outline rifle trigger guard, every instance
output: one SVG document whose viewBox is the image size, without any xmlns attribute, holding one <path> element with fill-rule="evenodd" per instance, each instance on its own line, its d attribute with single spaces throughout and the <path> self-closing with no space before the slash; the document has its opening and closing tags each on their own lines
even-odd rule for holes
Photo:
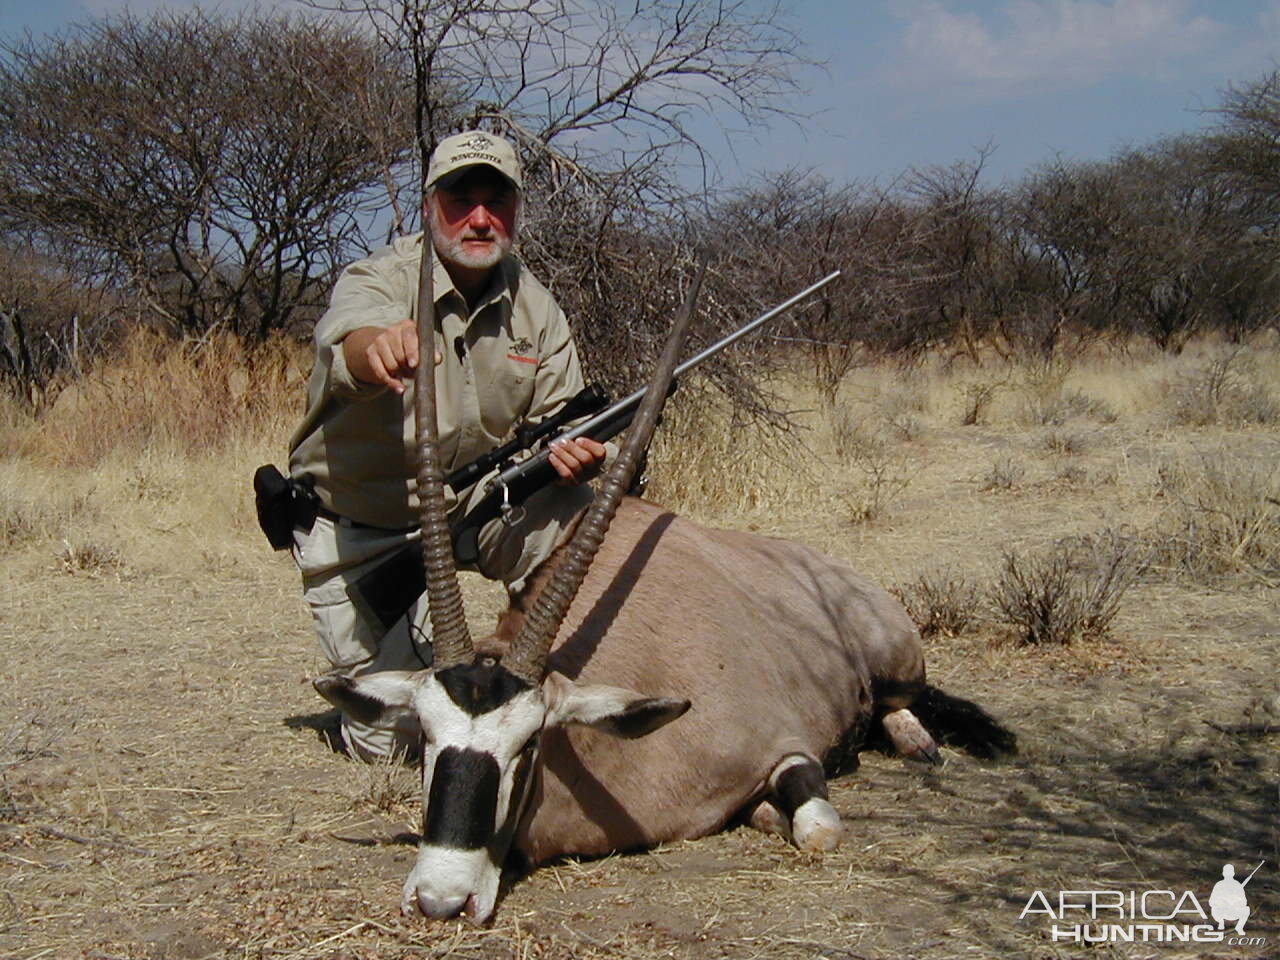
<svg viewBox="0 0 1280 960">
<path fill-rule="evenodd" d="M 510 528 L 524 519 L 526 512 L 522 506 L 513 506 L 510 502 L 510 492 L 507 484 L 498 479 L 495 481 L 502 491 L 502 500 L 499 506 L 501 518 L 504 524 Z"/>
</svg>

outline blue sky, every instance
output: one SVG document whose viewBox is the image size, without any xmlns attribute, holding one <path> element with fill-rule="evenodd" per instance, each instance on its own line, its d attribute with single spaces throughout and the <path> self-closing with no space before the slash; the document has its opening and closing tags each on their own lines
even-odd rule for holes
<svg viewBox="0 0 1280 960">
<path fill-rule="evenodd" d="M 1227 83 L 1248 81 L 1280 67 L 1280 0 L 792 0 L 790 23 L 805 42 L 808 56 L 828 63 L 826 71 L 807 71 L 801 78 L 807 91 L 790 105 L 812 116 L 800 126 L 780 125 L 761 136 L 741 136 L 732 150 L 712 142 L 724 179 L 735 183 L 757 172 L 799 166 L 813 169 L 838 182 L 891 181 L 910 166 L 928 166 L 972 158 L 976 148 L 989 143 L 994 149 L 987 168 L 990 181 L 1012 180 L 1058 153 L 1072 159 L 1103 159 L 1126 145 L 1147 143 L 1161 136 L 1200 129 L 1215 121 L 1209 113 Z M 121 0 L 0 0 L 0 36 L 11 38 L 26 28 L 38 34 L 75 20 L 123 7 Z M 134 0 L 134 10 L 185 4 L 185 0 Z"/>
</svg>

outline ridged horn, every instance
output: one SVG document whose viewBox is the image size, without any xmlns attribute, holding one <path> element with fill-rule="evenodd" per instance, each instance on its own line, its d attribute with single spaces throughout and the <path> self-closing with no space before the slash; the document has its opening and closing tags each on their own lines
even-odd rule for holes
<svg viewBox="0 0 1280 960">
<path fill-rule="evenodd" d="M 432 277 L 432 248 L 429 231 L 424 231 L 417 304 L 418 364 L 415 373 L 415 416 L 417 455 L 417 493 L 419 500 L 422 551 L 426 570 L 426 587 L 434 653 L 433 668 L 439 670 L 471 661 L 475 653 L 467 623 L 453 554 L 444 495 L 444 475 L 439 456 L 439 441 L 435 381 L 435 310 Z"/>
<path fill-rule="evenodd" d="M 639 461 L 650 442 L 667 395 L 692 316 L 706 266 L 705 258 L 700 263 L 688 295 L 675 321 L 651 383 L 630 426 L 626 441 L 574 537 L 565 549 L 558 567 L 526 619 L 503 662 L 510 672 L 536 686 L 543 681 L 550 647 L 578 591 L 611 523 L 620 502 L 630 484 Z"/>
</svg>

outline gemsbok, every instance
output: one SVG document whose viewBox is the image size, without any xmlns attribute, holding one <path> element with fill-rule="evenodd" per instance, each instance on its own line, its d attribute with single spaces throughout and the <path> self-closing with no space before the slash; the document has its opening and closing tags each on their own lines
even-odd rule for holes
<svg viewBox="0 0 1280 960">
<path fill-rule="evenodd" d="M 513 847 L 535 864 L 566 854 L 592 855 L 705 836 L 742 817 L 811 851 L 830 851 L 840 840 L 841 820 L 827 798 L 823 761 L 854 732 L 878 723 L 901 753 L 935 760 L 935 742 L 909 709 L 926 684 L 918 633 L 899 602 L 847 567 L 802 545 L 746 533 L 707 529 L 642 500 L 624 497 L 638 458 L 650 441 L 692 310 L 692 297 L 682 310 L 626 443 L 573 535 L 514 598 L 493 637 L 473 643 L 466 625 L 444 508 L 432 364 L 420 363 L 416 382 L 423 532 L 435 657 L 430 670 L 319 677 L 314 686 L 329 702 L 365 721 L 416 718 L 422 729 L 423 824 L 418 857 L 403 887 L 401 910 L 442 919 L 461 914 L 483 923 L 495 910 L 503 866 Z"/>
</svg>

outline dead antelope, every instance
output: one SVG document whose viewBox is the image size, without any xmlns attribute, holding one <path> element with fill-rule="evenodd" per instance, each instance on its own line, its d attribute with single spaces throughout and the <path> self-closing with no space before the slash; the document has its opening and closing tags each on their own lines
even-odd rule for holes
<svg viewBox="0 0 1280 960">
<path fill-rule="evenodd" d="M 436 448 L 432 364 L 420 364 L 418 389 L 424 540 L 435 654 L 431 670 L 318 678 L 316 688 L 335 705 L 366 721 L 412 713 L 422 727 L 423 826 L 418 858 L 403 888 L 402 910 L 438 918 L 464 914 L 483 922 L 494 911 L 502 867 L 512 845 L 535 863 L 566 854 L 599 854 L 710 834 L 742 814 L 758 827 L 783 833 L 805 850 L 829 850 L 837 844 L 842 824 L 827 797 L 822 761 L 850 730 L 878 719 L 901 752 L 934 758 L 934 741 L 908 709 L 926 679 L 918 634 L 900 604 L 852 570 L 801 545 L 744 533 L 706 529 L 644 501 L 623 497 L 636 461 L 649 442 L 691 311 L 684 309 L 622 452 L 571 539 L 541 568 L 501 620 L 496 636 L 473 644 L 464 617 L 445 516 Z"/>
</svg>

